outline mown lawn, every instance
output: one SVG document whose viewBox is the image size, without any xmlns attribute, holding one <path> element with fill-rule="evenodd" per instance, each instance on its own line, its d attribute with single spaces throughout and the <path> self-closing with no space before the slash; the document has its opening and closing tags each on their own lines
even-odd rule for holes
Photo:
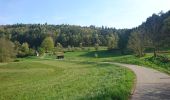
<svg viewBox="0 0 170 100">
<path fill-rule="evenodd" d="M 61 61 L 53 60 L 33 59 L 29 58 L 29 59 L 18 62 L 9 63 L 0 65 L 0 100 L 125 100 L 129 97 L 133 84 L 135 76 L 133 72 L 128 69 L 122 67 L 109 64 L 103 64 L 95 62 L 77 61 L 68 61 L 59 60 Z"/>
</svg>

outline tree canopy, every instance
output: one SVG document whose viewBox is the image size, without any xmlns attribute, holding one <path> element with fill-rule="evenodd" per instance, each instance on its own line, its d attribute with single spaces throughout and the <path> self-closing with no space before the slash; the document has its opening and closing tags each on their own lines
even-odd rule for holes
<svg viewBox="0 0 170 100">
<path fill-rule="evenodd" d="M 48 52 L 52 51 L 54 48 L 54 43 L 52 37 L 46 37 L 43 41 L 41 45 L 42 49 L 43 47 L 45 51 Z"/>
</svg>

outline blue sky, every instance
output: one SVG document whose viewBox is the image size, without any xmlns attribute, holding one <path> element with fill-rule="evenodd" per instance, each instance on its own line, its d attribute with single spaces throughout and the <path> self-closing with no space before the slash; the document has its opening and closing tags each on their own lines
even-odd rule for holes
<svg viewBox="0 0 170 100">
<path fill-rule="evenodd" d="M 120 28 L 130 28 L 135 27 L 139 25 L 146 20 L 146 18 L 150 16 L 154 13 L 158 13 L 162 10 L 165 12 L 169 10 L 170 10 L 170 0 L 0 0 L 0 24 L 5 24 L 26 23 L 43 23 L 47 22 L 49 24 L 70 24 L 86 26 L 93 25 L 100 26 L 104 26 Z"/>
</svg>

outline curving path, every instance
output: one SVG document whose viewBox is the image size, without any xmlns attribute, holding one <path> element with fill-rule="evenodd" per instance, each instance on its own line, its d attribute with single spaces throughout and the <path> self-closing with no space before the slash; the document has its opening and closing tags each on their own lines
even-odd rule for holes
<svg viewBox="0 0 170 100">
<path fill-rule="evenodd" d="M 136 85 L 135 89 L 132 95 L 132 100 L 170 100 L 170 76 L 166 74 L 160 72 L 153 69 L 148 68 L 135 65 L 126 64 L 114 63 L 112 64 L 114 64 L 122 66 L 129 68 L 134 71 L 134 74 L 135 72 L 137 78 Z"/>
</svg>

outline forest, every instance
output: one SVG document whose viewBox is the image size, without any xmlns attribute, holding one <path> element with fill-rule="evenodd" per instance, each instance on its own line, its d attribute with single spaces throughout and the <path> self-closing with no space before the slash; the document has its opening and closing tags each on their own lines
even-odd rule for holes
<svg viewBox="0 0 170 100">
<path fill-rule="evenodd" d="M 59 44 L 64 48 L 71 48 L 83 46 L 84 47 L 92 47 L 96 45 L 103 46 L 107 46 L 109 50 L 116 49 L 120 50 L 122 54 L 126 53 L 126 51 L 133 51 L 136 55 L 140 57 L 144 55 L 144 51 L 147 51 L 154 52 L 155 57 L 157 51 L 167 49 L 170 47 L 170 11 L 169 11 L 165 13 L 161 12 L 158 14 L 154 14 L 148 18 L 147 19 L 147 20 L 137 27 L 130 29 L 118 29 L 106 27 L 102 26 L 103 27 L 96 27 L 92 25 L 88 27 L 85 27 L 73 25 L 48 25 L 47 23 L 43 24 L 22 24 L 6 25 L 2 25 L 0 26 L 1 48 L 1 62 L 3 57 L 3 54 L 2 56 L 3 49 L 10 48 L 9 45 L 5 45 L 9 47 L 3 47 L 3 41 L 7 40 L 11 41 L 13 45 L 15 45 L 14 51 L 18 52 L 17 53 L 11 55 L 13 56 L 17 55 L 22 57 L 25 54 L 22 54 L 22 47 L 27 49 L 28 48 L 29 49 L 24 51 L 33 51 L 38 50 L 42 51 L 42 49 L 43 49 L 41 45 L 43 41 L 46 37 L 51 37 L 55 48 Z M 17 50 L 15 49 L 19 50 L 21 51 L 15 51 Z"/>
</svg>

